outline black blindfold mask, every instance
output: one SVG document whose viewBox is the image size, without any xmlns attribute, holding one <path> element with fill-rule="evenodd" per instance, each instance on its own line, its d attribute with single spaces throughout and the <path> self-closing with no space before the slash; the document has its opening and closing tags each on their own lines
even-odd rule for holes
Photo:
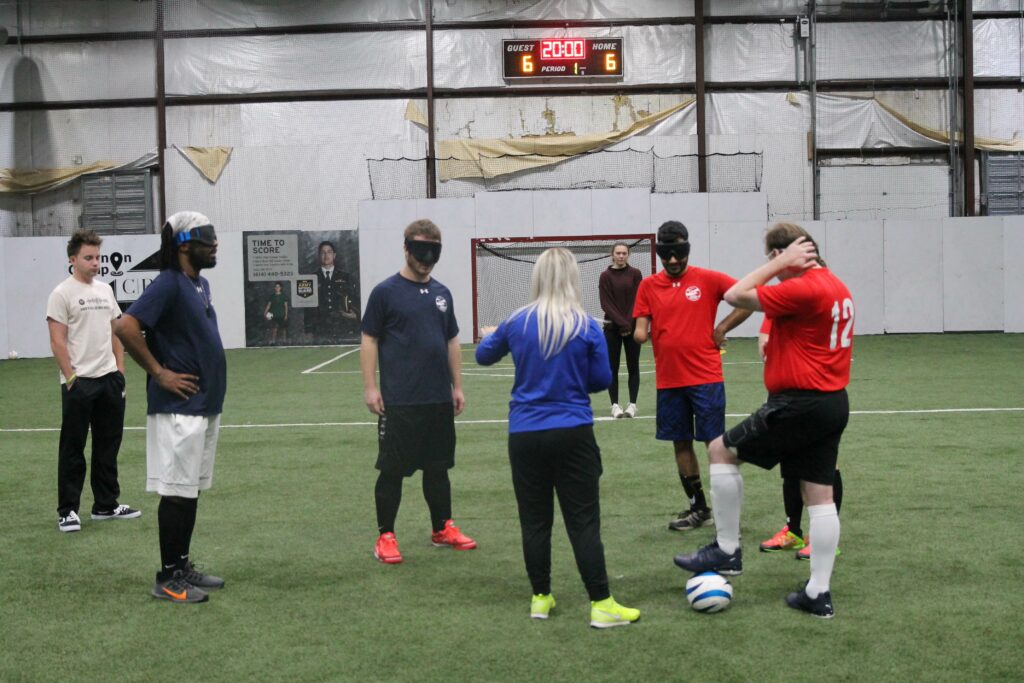
<svg viewBox="0 0 1024 683">
<path fill-rule="evenodd" d="M 176 244 L 181 244 L 194 241 L 211 247 L 215 245 L 216 241 L 216 233 L 213 225 L 206 225 L 179 232 L 175 237 Z"/>
<path fill-rule="evenodd" d="M 681 242 L 679 243 L 656 243 L 656 254 L 663 260 L 669 260 L 673 255 L 680 261 L 686 260 L 690 252 L 690 244 L 687 242 Z"/>
<path fill-rule="evenodd" d="M 435 242 L 411 239 L 405 238 L 405 246 L 409 252 L 415 259 L 421 263 L 429 265 L 436 264 L 439 260 L 442 246 L 440 242 Z"/>
</svg>

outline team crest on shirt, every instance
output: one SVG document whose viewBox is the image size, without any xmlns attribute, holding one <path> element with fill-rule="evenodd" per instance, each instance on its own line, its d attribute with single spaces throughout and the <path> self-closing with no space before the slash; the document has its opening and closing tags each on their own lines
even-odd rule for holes
<svg viewBox="0 0 1024 683">
<path fill-rule="evenodd" d="M 435 303 L 439 311 L 443 313 L 446 312 L 448 308 L 446 299 L 442 296 L 438 295 L 435 299 Z"/>
<path fill-rule="evenodd" d="M 686 298 L 691 301 L 697 301 L 701 299 L 702 293 L 699 287 L 693 285 L 686 288 L 685 293 Z"/>
</svg>

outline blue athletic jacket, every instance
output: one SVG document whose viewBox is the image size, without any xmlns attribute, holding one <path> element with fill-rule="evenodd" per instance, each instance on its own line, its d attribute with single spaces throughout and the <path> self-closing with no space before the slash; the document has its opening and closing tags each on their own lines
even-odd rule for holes
<svg viewBox="0 0 1024 683">
<path fill-rule="evenodd" d="M 482 365 L 492 365 L 511 352 L 515 368 L 515 377 L 510 404 L 509 433 L 526 432 L 589 425 L 593 423 L 593 415 L 588 394 L 607 389 L 612 379 L 606 343 L 597 321 L 590 319 L 584 333 L 571 340 L 559 353 L 545 360 L 539 346 L 536 316 L 528 312 L 516 312 L 499 326 L 495 332 L 482 340 L 476 351 L 476 361 Z"/>
</svg>

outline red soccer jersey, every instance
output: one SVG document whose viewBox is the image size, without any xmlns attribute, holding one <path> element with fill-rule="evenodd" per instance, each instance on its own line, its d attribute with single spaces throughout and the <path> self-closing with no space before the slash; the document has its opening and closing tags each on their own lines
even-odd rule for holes
<svg viewBox="0 0 1024 683">
<path fill-rule="evenodd" d="M 765 385 L 770 393 L 793 389 L 835 391 L 845 388 L 849 384 L 854 320 L 854 305 L 848 288 L 828 268 L 814 268 L 801 275 L 770 286 L 757 287 L 757 296 L 766 317 L 771 319 L 770 334 L 766 350 Z"/>
<path fill-rule="evenodd" d="M 718 306 L 727 290 L 737 281 L 721 272 L 689 266 L 681 278 L 673 280 L 663 271 L 644 279 L 639 286 L 633 310 L 633 316 L 651 318 L 650 333 L 654 351 L 656 368 L 656 385 L 658 389 L 684 387 L 723 381 L 721 355 L 713 340 L 713 333 Z"/>
</svg>

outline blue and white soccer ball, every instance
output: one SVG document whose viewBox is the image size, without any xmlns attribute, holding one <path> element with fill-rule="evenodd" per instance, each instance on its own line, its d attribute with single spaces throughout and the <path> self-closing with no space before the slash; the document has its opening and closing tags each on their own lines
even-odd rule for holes
<svg viewBox="0 0 1024 683">
<path fill-rule="evenodd" d="M 725 610 L 731 602 L 733 594 L 733 587 L 726 578 L 716 572 L 704 572 L 689 579 L 686 584 L 686 596 L 689 603 L 694 610 L 703 613 L 713 613 Z"/>
</svg>

